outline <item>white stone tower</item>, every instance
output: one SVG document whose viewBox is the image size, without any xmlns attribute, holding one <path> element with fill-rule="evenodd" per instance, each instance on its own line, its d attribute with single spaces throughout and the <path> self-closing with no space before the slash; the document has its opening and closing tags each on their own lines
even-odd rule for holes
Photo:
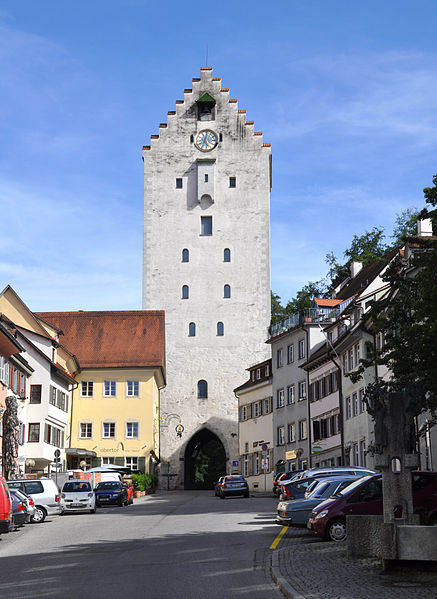
<svg viewBox="0 0 437 599">
<path fill-rule="evenodd" d="M 176 110 L 168 112 L 167 123 L 159 125 L 159 135 L 152 135 L 150 145 L 143 147 L 144 175 L 143 309 L 164 309 L 166 314 L 167 386 L 161 394 L 161 484 L 167 485 L 165 475 L 169 473 L 170 488 L 209 487 L 216 477 L 239 469 L 235 462 L 238 458 L 238 402 L 232 391 L 246 379 L 246 368 L 269 357 L 269 347 L 265 344 L 270 317 L 270 255 L 269 210 L 271 182 L 271 144 L 263 143 L 262 134 L 254 131 L 254 122 L 246 120 L 246 110 L 238 110 L 237 100 L 229 97 L 229 89 L 221 87 L 221 78 L 213 77 L 212 68 L 204 67 L 190 89 L 184 89 L 184 100 L 176 101 Z"/>
</svg>

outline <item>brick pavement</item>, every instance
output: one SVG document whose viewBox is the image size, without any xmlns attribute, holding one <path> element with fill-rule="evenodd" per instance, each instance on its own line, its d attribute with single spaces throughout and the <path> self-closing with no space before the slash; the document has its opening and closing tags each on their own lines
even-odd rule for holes
<svg viewBox="0 0 437 599">
<path fill-rule="evenodd" d="M 346 542 L 337 543 L 321 541 L 304 529 L 295 529 L 290 527 L 276 550 L 272 565 L 272 573 L 278 585 L 287 597 L 295 599 L 421 599 L 437 599 L 437 572 L 424 572 L 418 573 L 404 570 L 400 572 L 383 573 L 377 560 L 350 558 L 346 557 Z"/>
</svg>

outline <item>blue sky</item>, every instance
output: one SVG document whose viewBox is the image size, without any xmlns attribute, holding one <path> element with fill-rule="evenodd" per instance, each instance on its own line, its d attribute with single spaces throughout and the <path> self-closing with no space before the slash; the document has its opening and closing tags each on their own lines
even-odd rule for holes
<svg viewBox="0 0 437 599">
<path fill-rule="evenodd" d="M 11 284 L 32 310 L 105 309 L 135 309 L 141 307 L 142 220 L 142 172 L 141 149 L 158 127 L 205 63 L 205 49 L 208 44 L 209 64 L 257 127 L 273 148 L 273 187 L 271 199 L 272 288 L 286 302 L 304 284 L 326 274 L 325 255 L 332 250 L 339 258 L 354 236 L 379 225 L 391 231 L 397 214 L 409 207 L 423 205 L 423 190 L 437 171 L 437 51 L 435 45 L 436 1 L 370 0 L 361 3 L 348 0 L 289 0 L 209 3 L 149 2 L 140 0 L 78 1 L 68 4 L 60 1 L 4 0 L 0 6 L 0 206 L 3 217 L 0 238 L 0 281 Z"/>
</svg>

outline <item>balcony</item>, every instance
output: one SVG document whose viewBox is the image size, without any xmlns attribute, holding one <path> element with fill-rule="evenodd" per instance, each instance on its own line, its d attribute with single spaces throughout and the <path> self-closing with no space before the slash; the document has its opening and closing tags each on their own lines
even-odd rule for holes
<svg viewBox="0 0 437 599">
<path fill-rule="evenodd" d="M 334 322 L 340 315 L 340 308 L 325 308 L 308 308 L 301 312 L 292 315 L 269 327 L 268 332 L 269 339 L 279 336 L 305 323 L 326 324 L 330 322 Z"/>
</svg>

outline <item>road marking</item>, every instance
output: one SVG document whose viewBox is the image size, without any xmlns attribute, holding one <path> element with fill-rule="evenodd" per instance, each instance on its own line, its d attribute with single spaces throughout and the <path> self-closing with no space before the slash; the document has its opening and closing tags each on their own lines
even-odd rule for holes
<svg viewBox="0 0 437 599">
<path fill-rule="evenodd" d="M 273 542 L 270 547 L 270 549 L 276 549 L 279 544 L 281 540 L 288 528 L 287 526 L 284 526 L 279 533 Z"/>
</svg>

